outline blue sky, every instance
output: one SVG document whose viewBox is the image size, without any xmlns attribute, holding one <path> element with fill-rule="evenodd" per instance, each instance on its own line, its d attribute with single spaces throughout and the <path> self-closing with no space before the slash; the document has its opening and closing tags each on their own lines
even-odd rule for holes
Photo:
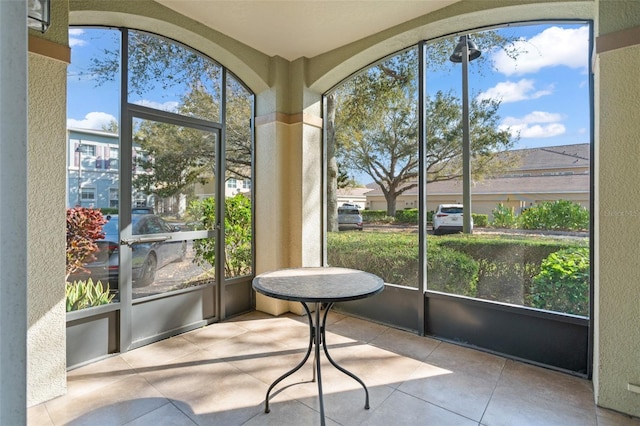
<svg viewBox="0 0 640 426">
<path fill-rule="evenodd" d="M 474 68 L 474 62 L 470 63 L 469 90 L 471 96 L 488 97 L 501 100 L 500 114 L 501 118 L 500 126 L 520 136 L 515 148 L 529 148 L 590 142 L 589 125 L 588 44 L 589 30 L 586 24 L 549 24 L 523 27 L 511 27 L 500 31 L 520 37 L 517 46 L 521 52 L 515 62 L 507 57 L 502 50 L 482 53 L 490 62 L 492 70 L 479 73 Z M 98 37 L 98 30 L 70 29 L 70 44 L 72 48 L 72 62 L 68 69 L 68 126 L 91 129 L 99 129 L 118 117 L 119 89 L 117 84 L 111 82 L 97 88 L 93 77 L 86 74 L 91 56 L 105 48 L 114 49 L 119 45 L 116 37 Z M 172 110 L 178 103 L 178 92 L 172 93 L 144 94 L 154 99 L 139 99 L 135 102 L 165 110 Z M 451 89 L 459 94 L 461 88 L 460 65 L 451 64 L 451 71 L 437 76 L 432 74 L 430 82 L 440 80 L 436 86 Z"/>
</svg>

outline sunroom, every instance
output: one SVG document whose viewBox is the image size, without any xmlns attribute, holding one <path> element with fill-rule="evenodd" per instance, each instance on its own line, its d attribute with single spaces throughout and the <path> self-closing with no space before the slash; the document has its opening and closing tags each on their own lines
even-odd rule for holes
<svg viewBox="0 0 640 426">
<path fill-rule="evenodd" d="M 55 417 L 56 400 L 76 397 L 77 381 L 103 378 L 119 390 L 107 371 L 118 371 L 133 383 L 151 382 L 153 390 L 127 401 L 150 409 L 114 422 L 124 425 L 167 404 L 195 423 L 239 424 L 271 421 L 255 414 L 265 387 L 300 357 L 299 340 L 305 341 L 304 310 L 295 302 L 267 297 L 252 290 L 254 276 L 284 268 L 337 266 L 364 270 L 383 277 L 385 290 L 372 298 L 336 304 L 328 317 L 327 342 L 338 359 L 368 380 L 373 400 L 365 418 L 350 414 L 362 396 L 348 378 L 332 387 L 329 367 L 325 386 L 328 418 L 340 424 L 387 422 L 392 401 L 414 407 L 401 410 L 419 419 L 425 409 L 396 397 L 429 402 L 430 409 L 449 411 L 475 424 L 498 424 L 519 418 L 491 396 L 509 392 L 509 380 L 545 383 L 540 387 L 582 395 L 571 421 L 620 424 L 640 415 L 637 259 L 636 147 L 640 8 L 635 1 L 274 2 L 76 1 L 51 0 L 48 24 L 25 32 L 25 11 L 37 2 L 0 2 L 1 91 L 2 235 L 2 339 L 1 360 L 2 424 L 22 424 L 47 411 L 52 424 L 109 418 L 99 405 L 76 417 Z M 545 150 L 574 143 L 589 144 L 588 170 L 589 216 L 576 237 L 539 242 L 494 238 L 487 256 L 487 236 L 476 215 L 473 233 L 468 229 L 474 198 L 474 179 L 486 185 L 517 167 L 517 159 L 499 163 L 492 154 L 526 146 L 543 133 Z M 117 289 L 115 297 L 102 306 L 66 312 L 65 212 L 76 207 L 116 209 L 105 214 L 118 230 L 101 278 Z M 386 217 L 412 217 L 403 233 L 382 220 L 363 232 L 336 231 L 337 185 L 369 186 L 386 194 Z M 533 290 L 543 288 L 545 275 L 523 259 L 538 258 L 537 268 L 559 250 L 586 261 L 580 302 L 549 304 Z M 429 183 L 447 179 L 460 181 L 459 190 L 447 201 L 465 205 L 463 235 L 432 236 L 428 209 Z M 198 407 L 200 392 L 191 400 L 163 385 L 184 374 L 186 388 L 245 389 L 248 404 Z M 311 424 L 318 421 L 312 385 L 296 395 L 295 385 L 275 397 L 270 415 L 296 418 L 300 402 Z M 457 387 L 444 379 L 463 376 L 464 386 L 494 386 L 477 407 L 462 396 L 453 407 L 433 396 Z M 519 200 L 506 199 L 486 222 L 504 214 L 531 215 L 537 205 L 563 201 L 562 195 L 528 197 L 521 190 Z M 149 208 L 171 226 L 158 235 L 136 230 L 135 208 Z M 418 188 L 414 206 L 399 206 L 391 194 L 401 195 L 410 181 Z M 229 339 L 208 365 L 201 348 L 224 334 Z M 158 250 L 151 264 L 140 248 L 155 245 L 179 254 L 163 262 Z M 501 67 L 496 58 L 509 45 L 515 65 Z M 550 69 L 554 78 L 526 75 L 528 65 Z M 457 44 L 471 53 L 462 65 L 452 57 Z M 544 112 L 536 101 L 555 94 L 555 104 Z M 454 361 L 479 365 L 476 370 L 456 370 Z M 188 371 L 196 363 L 212 376 L 200 384 L 201 370 Z M 245 242 L 241 249 L 228 251 L 236 234 Z M 578 65 L 566 60 L 574 50 L 581 52 Z M 236 384 L 234 370 L 249 374 Z M 99 98 L 100 106 L 77 107 Z M 227 417 L 237 410 L 254 416 Z M 545 179 L 567 178 L 558 171 Z M 547 424 L 567 424 L 560 416 Z M 576 387 L 558 390 L 568 380 Z M 581 412 L 586 397 L 593 405 Z"/>
</svg>

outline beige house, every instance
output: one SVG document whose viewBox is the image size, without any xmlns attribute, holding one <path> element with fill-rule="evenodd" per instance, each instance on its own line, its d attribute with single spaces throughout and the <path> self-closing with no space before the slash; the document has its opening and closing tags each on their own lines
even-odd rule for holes
<svg viewBox="0 0 640 426">
<path fill-rule="evenodd" d="M 511 208 L 517 213 L 530 206 L 546 201 L 569 200 L 580 204 L 588 209 L 590 197 L 590 144 L 576 144 L 549 147 L 516 150 L 509 152 L 517 156 L 516 167 L 506 171 L 503 175 L 472 182 L 472 213 L 491 215 L 492 211 L 499 203 Z M 427 184 L 427 209 L 435 211 L 438 205 L 444 203 L 462 203 L 462 181 L 456 180 L 435 182 Z M 367 209 L 386 210 L 386 201 L 380 189 L 373 189 L 365 193 Z M 416 208 L 418 197 L 417 189 L 411 189 L 397 198 L 396 210 Z"/>
</svg>

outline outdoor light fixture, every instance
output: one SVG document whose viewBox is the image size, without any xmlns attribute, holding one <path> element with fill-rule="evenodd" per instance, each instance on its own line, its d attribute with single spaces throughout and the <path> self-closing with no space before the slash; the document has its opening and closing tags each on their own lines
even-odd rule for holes
<svg viewBox="0 0 640 426">
<path fill-rule="evenodd" d="M 50 0 L 28 0 L 28 17 L 27 21 L 28 27 L 42 32 L 43 34 L 47 30 L 50 24 Z"/>
<path fill-rule="evenodd" d="M 457 45 L 453 53 L 450 57 L 450 61 L 456 63 L 461 63 L 463 59 L 463 49 L 466 44 L 468 52 L 468 60 L 471 61 L 476 59 L 481 56 L 481 51 L 477 47 L 477 46 L 469 37 L 465 35 L 460 37 Z"/>
<path fill-rule="evenodd" d="M 462 113 L 463 135 L 463 143 L 462 147 L 463 161 L 463 233 L 472 233 L 471 218 L 471 163 L 470 146 L 469 123 L 468 79 L 468 62 L 481 56 L 481 52 L 477 47 L 474 42 L 472 42 L 466 34 L 459 37 L 459 41 L 453 53 L 450 57 L 450 61 L 457 63 L 462 63 L 462 93 L 463 109 Z"/>
</svg>

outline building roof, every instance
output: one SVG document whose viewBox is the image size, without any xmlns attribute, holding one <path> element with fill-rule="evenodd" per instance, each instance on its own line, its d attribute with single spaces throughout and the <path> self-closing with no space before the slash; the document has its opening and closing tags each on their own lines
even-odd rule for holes
<svg viewBox="0 0 640 426">
<path fill-rule="evenodd" d="M 514 168 L 514 171 L 520 171 L 544 169 L 552 170 L 554 169 L 577 168 L 589 168 L 591 153 L 590 144 L 586 143 L 584 144 L 578 144 L 513 150 L 508 153 L 520 155 L 520 161 L 518 166 Z"/>
<path fill-rule="evenodd" d="M 588 193 L 590 186 L 590 174 L 573 174 L 571 175 L 547 175 L 525 176 L 493 178 L 471 183 L 471 191 L 474 195 L 516 193 L 547 193 L 551 194 L 574 193 Z M 427 184 L 427 194 L 435 195 L 462 194 L 462 180 L 450 180 L 446 181 L 434 182 Z M 382 192 L 379 188 L 369 191 L 366 196 L 383 196 Z M 404 195 L 418 196 L 418 188 L 413 188 L 404 193 Z"/>
<path fill-rule="evenodd" d="M 471 190 L 473 194 L 536 193 L 587 193 L 590 189 L 590 176 L 589 172 L 590 156 L 590 144 L 576 144 L 560 146 L 515 150 L 509 152 L 521 155 L 521 160 L 516 167 L 506 172 L 503 176 L 472 182 Z M 427 184 L 427 194 L 437 195 L 462 194 L 462 183 L 460 179 L 435 182 Z M 366 196 L 383 196 L 382 192 L 376 184 L 369 184 Z M 417 196 L 419 188 L 414 187 L 403 194 Z M 530 175 L 525 172 L 533 170 L 542 172 Z M 576 169 L 573 173 L 565 169 Z"/>
<path fill-rule="evenodd" d="M 367 193 L 371 191 L 371 188 L 367 187 L 348 187 L 344 188 L 339 188 L 337 191 L 337 195 L 340 196 L 350 196 L 354 197 L 363 196 Z"/>
</svg>

